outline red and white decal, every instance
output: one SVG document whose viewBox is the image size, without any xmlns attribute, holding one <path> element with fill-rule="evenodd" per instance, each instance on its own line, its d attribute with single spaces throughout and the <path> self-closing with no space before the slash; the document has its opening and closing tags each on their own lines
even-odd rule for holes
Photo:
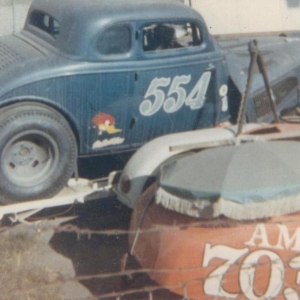
<svg viewBox="0 0 300 300">
<path fill-rule="evenodd" d="M 298 254 L 300 250 L 300 228 L 297 228 L 291 236 L 287 225 L 276 224 L 276 231 L 277 239 L 276 243 L 271 243 L 268 234 L 272 235 L 272 239 L 274 239 L 274 227 L 272 232 L 268 232 L 267 227 L 263 224 L 257 224 L 250 239 L 243 244 L 249 247 L 240 248 L 236 248 L 224 245 L 213 245 L 209 243 L 205 244 L 203 258 L 202 267 L 206 268 L 214 266 L 204 280 L 203 291 L 206 296 L 218 297 L 223 299 L 243 299 L 254 300 L 275 299 L 296 300 L 300 300 L 300 255 Z M 231 277 L 231 282 L 230 287 L 226 282 L 231 273 L 236 272 L 237 276 Z M 216 265 L 216 261 L 221 262 Z M 232 282 L 233 277 L 235 282 Z"/>
</svg>

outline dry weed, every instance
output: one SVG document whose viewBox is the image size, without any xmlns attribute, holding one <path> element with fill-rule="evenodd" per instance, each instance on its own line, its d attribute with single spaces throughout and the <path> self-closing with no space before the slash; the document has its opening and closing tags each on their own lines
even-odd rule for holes
<svg viewBox="0 0 300 300">
<path fill-rule="evenodd" d="M 31 236 L 24 233 L 20 234 L 15 234 L 7 236 L 0 236 L 0 300 L 61 300 L 57 290 L 53 287 L 47 285 L 47 283 L 51 282 L 53 276 L 49 270 L 30 264 L 30 257 L 32 253 L 32 249 L 35 247 L 34 238 Z"/>
</svg>

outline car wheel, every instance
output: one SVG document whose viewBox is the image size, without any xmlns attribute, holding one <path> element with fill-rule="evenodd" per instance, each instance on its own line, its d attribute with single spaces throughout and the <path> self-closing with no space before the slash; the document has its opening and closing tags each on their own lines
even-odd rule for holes
<svg viewBox="0 0 300 300">
<path fill-rule="evenodd" d="M 67 121 L 57 111 L 40 105 L 34 106 L 35 105 L 21 106 L 15 105 L 13 108 L 0 110 L 0 202 L 3 204 L 37 199 L 50 198 L 60 191 L 65 185 L 74 172 L 77 158 L 77 144 L 74 134 Z"/>
</svg>

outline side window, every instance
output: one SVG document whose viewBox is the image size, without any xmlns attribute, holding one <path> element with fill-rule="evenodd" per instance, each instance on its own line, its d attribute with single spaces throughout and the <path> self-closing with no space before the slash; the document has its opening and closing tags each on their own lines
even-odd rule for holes
<svg viewBox="0 0 300 300">
<path fill-rule="evenodd" d="M 103 32 L 101 36 L 99 38 L 96 46 L 99 53 L 103 55 L 111 55 L 124 54 L 129 52 L 131 48 L 131 32 L 130 28 L 126 25 L 118 25 L 109 28 Z"/>
<path fill-rule="evenodd" d="M 59 34 L 60 30 L 60 24 L 54 18 L 49 15 L 39 11 L 34 11 L 31 13 L 30 20 L 30 24 L 49 34 L 54 38 Z"/>
<path fill-rule="evenodd" d="M 201 32 L 199 27 L 195 24 L 188 22 L 176 22 L 172 23 L 153 23 L 143 27 L 143 51 L 161 51 L 173 49 L 194 47 L 201 45 L 202 41 Z"/>
</svg>

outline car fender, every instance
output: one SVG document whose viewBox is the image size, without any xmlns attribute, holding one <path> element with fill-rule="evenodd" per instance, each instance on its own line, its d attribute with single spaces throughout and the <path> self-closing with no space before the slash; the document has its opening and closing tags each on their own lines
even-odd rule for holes
<svg viewBox="0 0 300 300">
<path fill-rule="evenodd" d="M 129 207 L 133 208 L 137 200 L 143 191 L 146 183 L 150 177 L 155 175 L 155 171 L 158 170 L 159 166 L 164 162 L 175 156 L 188 151 L 223 145 L 235 143 L 235 138 L 236 126 L 232 126 L 230 127 L 220 127 L 186 132 L 167 135 L 157 138 L 149 142 L 139 149 L 130 159 L 123 170 L 113 191 L 117 194 L 118 199 Z M 250 130 L 260 125 L 258 124 L 249 124 L 244 126 L 244 130 Z"/>
<path fill-rule="evenodd" d="M 50 109 L 54 110 L 62 115 L 69 123 L 76 137 L 78 144 L 79 142 L 79 130 L 78 125 L 74 116 L 71 112 L 64 107 L 60 105 L 59 104 L 59 103 L 52 100 L 48 98 L 41 97 L 37 97 L 32 95 L 24 95 L 22 96 L 9 98 L 2 101 L 0 107 L 2 113 L 4 108 L 9 109 L 14 105 L 16 104 L 20 106 L 33 105 L 41 105 Z"/>
</svg>

